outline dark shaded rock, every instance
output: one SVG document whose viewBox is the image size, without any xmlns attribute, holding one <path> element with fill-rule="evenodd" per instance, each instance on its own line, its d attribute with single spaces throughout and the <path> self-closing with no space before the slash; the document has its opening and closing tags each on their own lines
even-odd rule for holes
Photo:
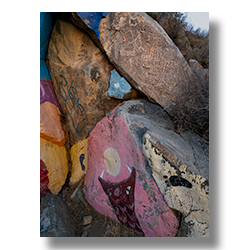
<svg viewBox="0 0 250 250">
<path fill-rule="evenodd" d="M 71 216 L 67 207 L 64 203 L 58 196 L 51 194 L 48 193 L 45 197 L 42 198 L 40 206 L 40 237 L 76 237 L 74 222 Z"/>
</svg>

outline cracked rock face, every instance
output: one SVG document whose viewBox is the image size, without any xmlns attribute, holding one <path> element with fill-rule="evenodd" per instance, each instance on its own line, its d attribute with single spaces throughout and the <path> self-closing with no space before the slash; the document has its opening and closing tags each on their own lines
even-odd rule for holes
<svg viewBox="0 0 250 250">
<path fill-rule="evenodd" d="M 167 139 L 165 145 L 162 145 L 154 135 L 149 132 L 144 134 L 143 139 L 143 152 L 148 161 L 151 168 L 153 177 L 157 184 L 168 206 L 176 210 L 182 214 L 181 224 L 179 229 L 178 236 L 183 237 L 194 237 L 209 236 L 209 193 L 208 170 L 208 157 L 204 152 L 202 148 L 195 140 L 196 136 L 189 135 L 185 134 L 185 140 L 180 136 L 181 147 L 177 140 L 174 145 L 169 141 Z M 193 165 L 189 164 L 191 159 L 185 160 L 185 149 L 189 148 L 192 152 L 194 164 Z M 183 152 L 182 157 L 174 153 L 175 151 Z M 197 171 L 201 167 L 202 171 Z"/>
</svg>

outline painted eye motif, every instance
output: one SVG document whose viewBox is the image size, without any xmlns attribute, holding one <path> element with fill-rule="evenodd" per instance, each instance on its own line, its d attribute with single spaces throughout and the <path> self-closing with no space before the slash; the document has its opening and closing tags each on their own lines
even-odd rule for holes
<svg viewBox="0 0 250 250">
<path fill-rule="evenodd" d="M 126 194 L 129 195 L 130 194 L 131 186 L 128 186 L 126 189 Z"/>
</svg>

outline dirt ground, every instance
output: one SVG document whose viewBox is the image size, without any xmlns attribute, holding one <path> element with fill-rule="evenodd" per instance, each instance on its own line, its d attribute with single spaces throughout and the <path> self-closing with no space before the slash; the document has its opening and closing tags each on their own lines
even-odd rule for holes
<svg viewBox="0 0 250 250">
<path fill-rule="evenodd" d="M 77 237 L 141 237 L 140 235 L 121 224 L 113 221 L 107 217 L 101 215 L 94 210 L 88 203 L 84 196 L 82 189 L 83 183 L 77 186 L 73 186 L 71 187 L 66 183 L 62 189 L 58 196 L 62 199 L 67 206 L 73 218 L 75 224 L 76 232 Z M 83 220 L 83 216 L 91 215 L 93 219 L 89 225 L 84 226 L 82 222 Z"/>
</svg>

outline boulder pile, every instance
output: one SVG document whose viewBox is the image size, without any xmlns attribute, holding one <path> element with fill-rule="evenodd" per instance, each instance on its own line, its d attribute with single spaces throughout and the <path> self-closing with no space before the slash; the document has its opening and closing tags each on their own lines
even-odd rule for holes
<svg viewBox="0 0 250 250">
<path fill-rule="evenodd" d="M 84 182 L 81 192 L 95 211 L 125 226 L 139 235 L 147 237 L 194 237 L 209 236 L 209 147 L 198 134 L 176 128 L 173 118 L 181 118 L 180 113 L 184 114 L 186 121 L 194 120 L 195 114 L 194 110 L 201 110 L 207 105 L 208 81 L 208 70 L 204 69 L 194 59 L 187 63 L 179 50 L 160 25 L 145 13 L 72 12 L 74 13 L 41 13 L 41 39 L 40 114 L 40 192 L 43 204 L 49 199 L 59 204 L 56 198 L 66 181 L 72 186 Z M 53 229 L 54 219 L 44 204 L 41 213 L 41 236 L 76 236 L 71 222 L 62 204 L 62 224 L 65 229 Z M 199 117 L 196 121 L 199 127 L 203 124 Z"/>
</svg>

